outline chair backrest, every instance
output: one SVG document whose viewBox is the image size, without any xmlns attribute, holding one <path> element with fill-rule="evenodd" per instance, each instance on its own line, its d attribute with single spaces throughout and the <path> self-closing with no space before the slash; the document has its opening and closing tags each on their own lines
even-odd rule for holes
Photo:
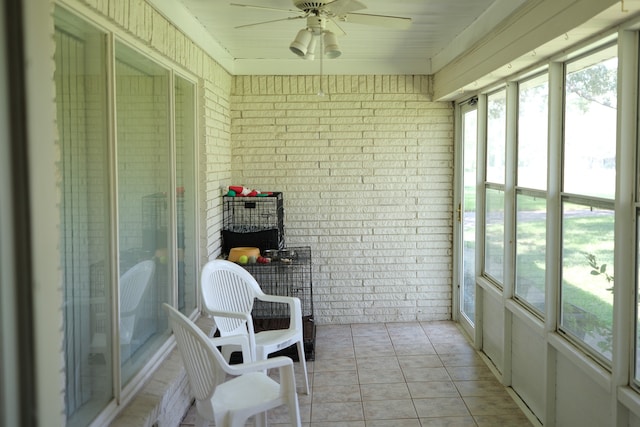
<svg viewBox="0 0 640 427">
<path fill-rule="evenodd" d="M 224 377 L 218 378 L 222 375 L 226 375 L 223 368 L 226 364 L 221 354 L 211 342 L 207 335 L 190 320 L 177 310 L 164 302 L 163 307 L 168 314 L 170 326 L 174 333 L 178 348 L 183 359 L 191 387 L 196 399 L 200 401 L 206 401 L 211 399 L 215 391 L 217 384 L 223 381 Z"/>
<path fill-rule="evenodd" d="M 121 315 L 133 314 L 138 306 L 143 296 L 145 291 L 150 283 L 155 271 L 155 262 L 151 260 L 147 260 L 138 263 L 123 274 L 120 279 L 120 307 Z"/>
<path fill-rule="evenodd" d="M 205 310 L 209 312 L 222 311 L 244 313 L 250 316 L 256 296 L 264 294 L 254 277 L 242 267 L 232 262 L 224 260 L 215 260 L 207 262 L 202 271 L 200 287 Z M 240 332 L 240 329 L 245 327 L 244 320 L 226 317 L 218 317 L 214 316 L 214 320 L 222 335 Z"/>
<path fill-rule="evenodd" d="M 120 340 L 122 344 L 131 344 L 135 342 L 139 343 L 151 334 L 153 331 L 145 327 L 139 328 L 139 318 L 151 318 L 153 315 L 152 310 L 154 310 L 153 305 L 141 303 L 142 299 L 152 280 L 155 270 L 155 262 L 151 260 L 147 260 L 138 263 L 123 274 L 120 279 Z"/>
</svg>

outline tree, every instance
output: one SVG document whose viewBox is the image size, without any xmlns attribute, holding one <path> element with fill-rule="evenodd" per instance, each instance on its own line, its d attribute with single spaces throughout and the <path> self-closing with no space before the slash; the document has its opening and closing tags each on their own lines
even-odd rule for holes
<svg viewBox="0 0 640 427">
<path fill-rule="evenodd" d="M 589 103 L 595 102 L 603 106 L 615 109 L 617 108 L 617 67 L 600 63 L 575 72 L 568 73 L 566 79 L 566 92 L 577 95 L 577 103 L 581 110 L 587 111 Z"/>
</svg>

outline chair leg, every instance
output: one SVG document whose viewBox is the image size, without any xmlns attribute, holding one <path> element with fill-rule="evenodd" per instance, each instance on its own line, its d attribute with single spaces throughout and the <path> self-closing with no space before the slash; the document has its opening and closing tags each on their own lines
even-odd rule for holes
<svg viewBox="0 0 640 427">
<path fill-rule="evenodd" d="M 208 420 L 204 418 L 198 413 L 196 414 L 196 418 L 194 426 L 197 427 L 208 427 L 209 425 L 209 420 Z"/>
<path fill-rule="evenodd" d="M 302 340 L 301 340 L 297 342 L 298 355 L 300 364 L 302 366 L 303 370 L 305 385 L 305 394 L 309 395 L 310 392 L 309 387 L 307 368 L 306 363 L 306 359 L 304 349 L 304 345 Z"/>
<path fill-rule="evenodd" d="M 267 412 L 261 412 L 263 413 L 256 414 L 255 417 L 255 423 L 256 427 L 267 427 Z"/>
<path fill-rule="evenodd" d="M 298 402 L 297 395 L 293 393 L 293 396 L 290 396 L 288 400 L 288 408 L 291 426 L 301 427 L 301 419 Z"/>
</svg>

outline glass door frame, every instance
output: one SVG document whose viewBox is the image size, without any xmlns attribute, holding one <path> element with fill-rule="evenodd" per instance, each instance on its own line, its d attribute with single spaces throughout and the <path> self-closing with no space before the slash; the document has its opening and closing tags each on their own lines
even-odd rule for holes
<svg viewBox="0 0 640 427">
<path fill-rule="evenodd" d="M 476 309 L 473 321 L 464 312 L 461 301 L 463 295 L 464 275 L 464 181 L 464 145 L 465 141 L 464 134 L 464 115 L 478 108 L 476 97 L 455 105 L 455 115 L 456 121 L 454 142 L 456 155 L 454 161 L 454 227 L 453 234 L 454 242 L 453 246 L 454 266 L 453 272 L 452 313 L 453 320 L 458 322 L 471 339 L 475 341 L 478 321 L 478 310 Z M 477 250 L 474 254 L 475 270 L 475 275 L 477 278 Z M 476 293 L 475 304 L 477 308 L 477 295 L 478 289 L 476 285 Z M 478 223 L 476 204 L 476 228 Z M 479 127 L 479 123 L 476 123 L 476 131 Z M 476 138 L 476 147 L 480 141 Z M 473 238 L 477 240 L 477 233 Z M 478 154 L 476 149 L 476 160 Z"/>
</svg>

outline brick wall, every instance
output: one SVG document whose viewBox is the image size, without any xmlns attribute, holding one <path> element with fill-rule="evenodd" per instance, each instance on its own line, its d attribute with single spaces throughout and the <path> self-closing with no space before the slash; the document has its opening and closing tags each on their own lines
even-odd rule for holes
<svg viewBox="0 0 640 427">
<path fill-rule="evenodd" d="M 452 252 L 453 113 L 450 103 L 431 102 L 431 78 L 426 76 L 324 76 L 323 81 L 324 96 L 319 96 L 319 76 L 235 76 L 231 99 L 232 183 L 266 191 L 282 191 L 284 195 L 286 241 L 288 246 L 311 246 L 313 253 L 314 314 L 318 323 L 388 322 L 449 319 L 451 314 Z"/>
</svg>

